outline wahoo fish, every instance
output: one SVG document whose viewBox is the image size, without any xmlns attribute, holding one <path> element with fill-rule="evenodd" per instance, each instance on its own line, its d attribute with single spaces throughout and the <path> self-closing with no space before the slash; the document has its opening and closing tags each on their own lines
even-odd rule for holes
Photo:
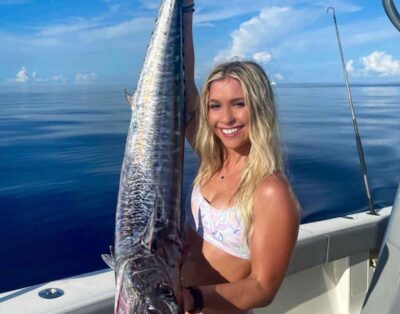
<svg viewBox="0 0 400 314">
<path fill-rule="evenodd" d="M 184 132 L 184 87 L 182 45 L 182 25 L 181 0 L 162 0 L 159 12 L 135 93 L 131 95 L 126 93 L 132 112 L 121 173 L 116 215 L 115 240 L 111 255 L 103 255 L 103 259 L 115 271 L 116 287 L 114 313 L 163 313 L 181 313 L 180 304 L 181 279 L 180 270 L 183 252 L 181 202 L 181 197 Z"/>
</svg>

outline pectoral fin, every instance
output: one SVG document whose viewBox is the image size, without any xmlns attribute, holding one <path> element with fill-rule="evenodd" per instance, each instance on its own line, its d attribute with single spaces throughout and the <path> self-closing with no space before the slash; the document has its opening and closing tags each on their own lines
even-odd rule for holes
<svg viewBox="0 0 400 314">
<path fill-rule="evenodd" d="M 110 246 L 110 254 L 103 254 L 101 255 L 104 262 L 112 269 L 114 269 L 115 265 L 115 260 L 112 246 Z"/>
</svg>

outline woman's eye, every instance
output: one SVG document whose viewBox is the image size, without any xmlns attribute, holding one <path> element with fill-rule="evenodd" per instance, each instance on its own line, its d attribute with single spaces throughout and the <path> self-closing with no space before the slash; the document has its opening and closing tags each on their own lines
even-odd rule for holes
<svg viewBox="0 0 400 314">
<path fill-rule="evenodd" d="M 233 105 L 239 107 L 244 107 L 245 105 L 245 103 L 243 102 L 238 102 Z"/>
<path fill-rule="evenodd" d="M 217 109 L 221 106 L 218 104 L 213 103 L 209 104 L 209 109 Z"/>
</svg>

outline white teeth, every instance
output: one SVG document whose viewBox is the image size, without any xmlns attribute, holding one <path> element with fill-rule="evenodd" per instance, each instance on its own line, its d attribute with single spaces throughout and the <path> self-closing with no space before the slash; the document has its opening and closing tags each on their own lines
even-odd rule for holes
<svg viewBox="0 0 400 314">
<path fill-rule="evenodd" d="M 238 131 L 238 128 L 235 128 L 231 129 L 222 129 L 222 132 L 225 134 L 230 134 L 234 133 Z"/>
</svg>

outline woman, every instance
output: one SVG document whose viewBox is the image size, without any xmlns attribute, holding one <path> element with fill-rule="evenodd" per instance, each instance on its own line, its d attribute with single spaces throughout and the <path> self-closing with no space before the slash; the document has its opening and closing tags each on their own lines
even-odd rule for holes
<svg viewBox="0 0 400 314">
<path fill-rule="evenodd" d="M 254 62 L 231 62 L 218 66 L 212 71 L 203 87 L 199 102 L 194 80 L 194 58 L 192 36 L 192 26 L 193 0 L 185 0 L 183 8 L 185 53 L 186 94 L 187 111 L 196 117 L 189 122 L 186 129 L 186 136 L 200 157 L 200 165 L 187 209 L 186 234 L 188 253 L 182 268 L 184 310 L 188 313 L 218 314 L 227 313 L 250 313 L 252 308 L 267 306 L 272 301 L 284 277 L 297 237 L 300 215 L 299 205 L 284 174 L 278 134 L 277 116 L 271 86 L 263 69 Z"/>
</svg>

